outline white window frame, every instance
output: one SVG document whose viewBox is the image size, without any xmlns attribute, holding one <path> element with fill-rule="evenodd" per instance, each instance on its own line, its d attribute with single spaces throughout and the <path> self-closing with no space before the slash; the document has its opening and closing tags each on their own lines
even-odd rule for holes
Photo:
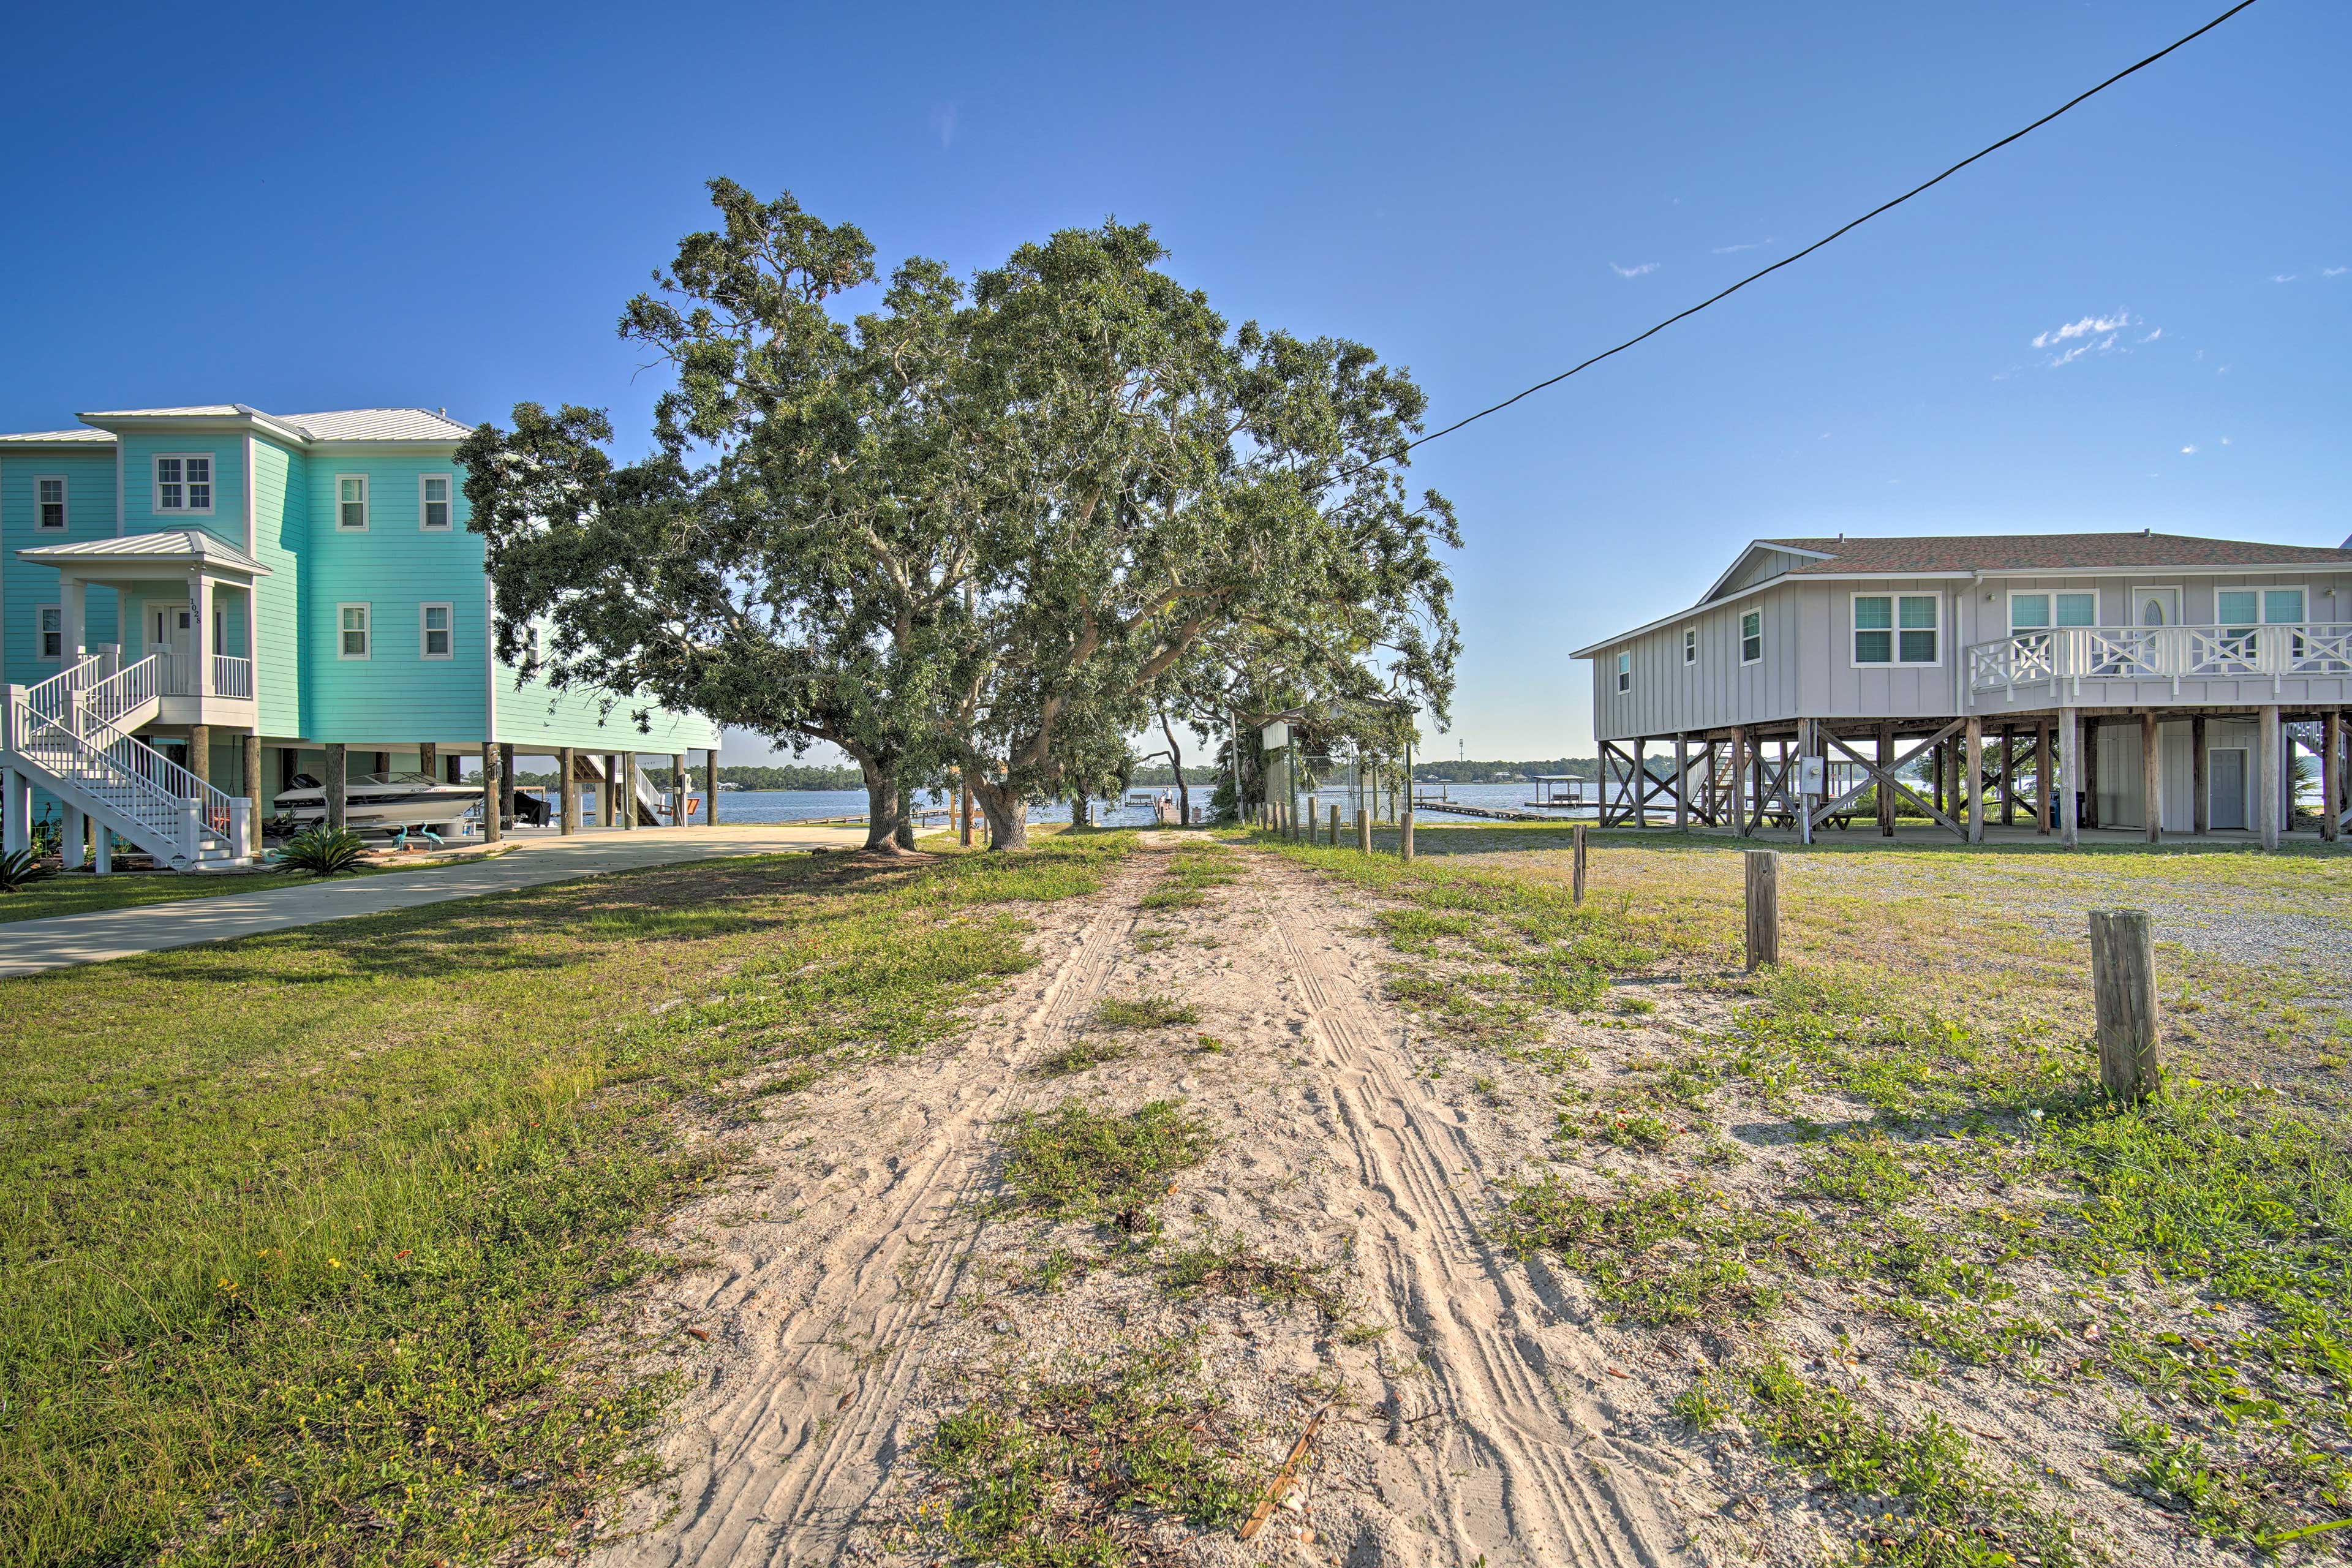
<svg viewBox="0 0 2352 1568">
<path fill-rule="evenodd" d="M 1739 612 L 1738 633 L 1741 657 L 1739 662 L 1742 668 L 1762 663 L 1764 656 L 1764 631 L 1761 610 L 1759 606 Z M 1748 632 L 1747 624 L 1751 616 L 1757 625 L 1754 636 L 1758 652 L 1751 658 L 1747 655 Z"/>
<path fill-rule="evenodd" d="M 161 516 L 214 516 L 220 469 L 215 452 L 192 452 L 173 453 L 157 452 L 151 458 L 151 511 Z M 181 463 L 180 477 L 175 482 L 182 493 L 182 506 L 165 507 L 163 490 L 166 482 L 162 476 L 162 465 L 168 460 Z M 205 465 L 206 504 L 199 508 L 188 503 L 194 481 L 187 478 L 187 463 L 199 460 Z"/>
<path fill-rule="evenodd" d="M 342 602 L 336 605 L 336 631 L 338 659 L 351 661 L 372 661 L 373 639 L 373 607 L 370 602 Z M 345 612 L 353 610 L 361 611 L 362 626 L 358 628 L 362 638 L 362 651 L 356 653 L 348 652 L 344 639 L 346 635 Z"/>
<path fill-rule="evenodd" d="M 433 660 L 445 660 L 454 658 L 454 605 L 448 602 L 423 602 L 418 605 L 419 658 Z M 437 609 L 443 611 L 446 618 L 441 631 L 449 645 L 442 653 L 433 653 L 429 647 L 429 628 L 427 619 L 429 612 Z"/>
<path fill-rule="evenodd" d="M 2062 630 L 2079 629 L 2098 625 L 2098 595 L 2096 589 L 2012 589 L 2008 592 L 2006 605 L 2008 635 L 2018 636 Z M 2019 627 L 2016 623 L 2015 602 L 2021 597 L 2041 597 L 2049 600 L 2051 620 L 2047 626 L 2037 627 Z M 2057 599 L 2070 597 L 2088 597 L 2092 602 L 2092 620 L 2078 626 L 2058 621 Z"/>
<path fill-rule="evenodd" d="M 37 531 L 57 532 L 66 531 L 69 526 L 69 489 L 67 476 L 57 474 L 36 474 L 33 479 L 34 513 L 34 526 Z M 44 521 L 44 509 L 47 504 L 42 499 L 42 486 L 53 483 L 58 487 L 58 521 L 53 525 Z"/>
<path fill-rule="evenodd" d="M 1943 668 L 1943 605 L 1946 596 L 1937 592 L 1884 590 L 1853 592 L 1849 595 L 1848 643 L 1850 667 L 1858 670 L 1921 670 Z M 1863 597 L 1889 600 L 1892 625 L 1885 629 L 1890 637 L 1890 659 L 1886 661 L 1863 661 L 1858 658 L 1858 637 L 1865 630 L 1858 626 L 1856 604 Z M 1937 657 L 1932 660 L 1907 660 L 1902 658 L 1902 633 L 1906 630 L 1931 630 L 1935 636 Z M 1936 605 L 1937 621 L 1933 628 L 1904 627 L 1901 624 L 1901 602 L 1906 599 L 1925 599 Z"/>
<path fill-rule="evenodd" d="M 420 531 L 454 531 L 454 515 L 457 487 L 454 474 L 427 472 L 418 474 L 418 525 Z M 445 509 L 444 521 L 436 525 L 429 521 L 428 486 L 436 481 L 445 486 L 445 496 L 440 503 Z"/>
<path fill-rule="evenodd" d="M 1630 652 L 1622 651 L 1616 655 L 1616 690 L 1619 695 L 1630 693 L 1632 683 L 1632 663 Z"/>
<path fill-rule="evenodd" d="M 2312 607 L 2314 596 L 2307 584 L 2269 585 L 2258 589 L 2258 607 L 2263 611 L 2263 625 L 2307 625 L 2313 623 Z M 2273 622 L 2268 619 L 2268 595 L 2289 592 L 2301 594 L 2304 613 L 2296 622 Z"/>
<path fill-rule="evenodd" d="M 1685 628 L 1684 632 L 1683 649 L 1683 662 L 1685 667 L 1696 665 L 1698 656 L 1698 636 L 1696 628 Z"/>
<path fill-rule="evenodd" d="M 63 656 L 63 639 L 64 626 L 61 603 L 36 605 L 35 627 L 35 658 L 40 662 L 61 663 Z M 56 618 L 58 652 L 47 652 L 47 638 L 50 634 L 45 623 L 53 613 Z"/>
<path fill-rule="evenodd" d="M 363 473 L 338 473 L 333 479 L 335 493 L 332 503 L 336 520 L 334 531 L 340 532 L 369 531 L 372 520 L 372 502 L 370 477 Z M 343 487 L 345 483 L 356 481 L 360 487 L 359 503 L 362 520 L 356 527 L 347 524 L 344 520 Z"/>
</svg>

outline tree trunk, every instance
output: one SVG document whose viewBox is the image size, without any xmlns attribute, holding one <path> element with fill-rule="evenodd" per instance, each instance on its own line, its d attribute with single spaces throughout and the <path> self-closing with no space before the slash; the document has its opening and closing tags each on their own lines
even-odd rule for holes
<svg viewBox="0 0 2352 1568">
<path fill-rule="evenodd" d="M 1182 754 L 1172 732 L 1172 727 L 1163 708 L 1159 711 L 1163 731 L 1168 742 L 1172 770 L 1176 784 L 1181 824 L 1189 825 L 1192 819 Z"/>
<path fill-rule="evenodd" d="M 906 811 L 897 770 L 858 752 L 851 753 L 858 764 L 869 797 L 868 833 L 865 851 L 894 855 L 912 845 L 899 838 L 900 828 L 906 825 Z"/>
<path fill-rule="evenodd" d="M 972 791 L 987 822 L 991 851 L 1022 850 L 1028 847 L 1027 802 L 999 784 L 975 781 Z"/>
</svg>

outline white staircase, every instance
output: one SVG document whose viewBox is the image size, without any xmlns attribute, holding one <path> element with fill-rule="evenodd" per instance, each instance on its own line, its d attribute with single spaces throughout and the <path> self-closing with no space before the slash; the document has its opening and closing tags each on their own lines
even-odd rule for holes
<svg viewBox="0 0 2352 1568">
<path fill-rule="evenodd" d="M 182 870 L 215 870 L 249 863 L 254 853 L 248 800 L 228 796 L 138 739 L 131 732 L 154 716 L 160 704 L 161 662 L 152 656 L 111 672 L 105 656 L 88 656 L 37 687 L 9 687 L 5 747 L 7 762 L 65 803 L 152 857 L 157 866 Z"/>
</svg>

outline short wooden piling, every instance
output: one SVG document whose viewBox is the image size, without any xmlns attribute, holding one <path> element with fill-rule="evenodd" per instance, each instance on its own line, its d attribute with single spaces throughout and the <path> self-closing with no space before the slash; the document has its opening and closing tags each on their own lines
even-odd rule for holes
<svg viewBox="0 0 2352 1568">
<path fill-rule="evenodd" d="M 1336 849 L 1339 844 L 1340 816 L 1340 806 L 1337 804 L 1331 804 L 1328 808 L 1328 846 Z"/>
<path fill-rule="evenodd" d="M 2153 963 L 2149 917 L 2144 910 L 2092 910 L 2089 921 L 2096 1037 L 2103 1089 L 2112 1098 L 2137 1102 L 2161 1092 L 2162 1070 L 2158 1049 L 2159 1018 Z"/>
<path fill-rule="evenodd" d="M 1371 816 L 1369 810 L 1360 806 L 1356 819 L 1358 845 L 1360 852 L 1369 855 L 1372 851 L 1373 842 Z"/>
<path fill-rule="evenodd" d="M 1588 870 L 1588 844 L 1586 825 L 1578 824 L 1572 826 L 1572 902 L 1580 905 L 1586 895 Z"/>
<path fill-rule="evenodd" d="M 1780 962 L 1779 854 L 1771 850 L 1749 850 L 1745 852 L 1745 885 L 1747 970 L 1751 972 Z"/>
</svg>

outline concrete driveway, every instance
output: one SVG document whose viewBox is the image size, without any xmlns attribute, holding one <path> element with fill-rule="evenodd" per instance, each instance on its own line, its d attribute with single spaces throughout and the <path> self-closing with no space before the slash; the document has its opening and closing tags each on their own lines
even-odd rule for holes
<svg viewBox="0 0 2352 1568">
<path fill-rule="evenodd" d="M 855 850 L 865 842 L 863 826 L 771 824 L 590 831 L 568 837 L 541 832 L 519 836 L 508 854 L 475 864 L 330 881 L 246 894 L 230 894 L 0 924 L 0 979 L 32 974 L 53 969 L 495 893 L 591 875 L 714 858 L 821 847 Z"/>
</svg>

